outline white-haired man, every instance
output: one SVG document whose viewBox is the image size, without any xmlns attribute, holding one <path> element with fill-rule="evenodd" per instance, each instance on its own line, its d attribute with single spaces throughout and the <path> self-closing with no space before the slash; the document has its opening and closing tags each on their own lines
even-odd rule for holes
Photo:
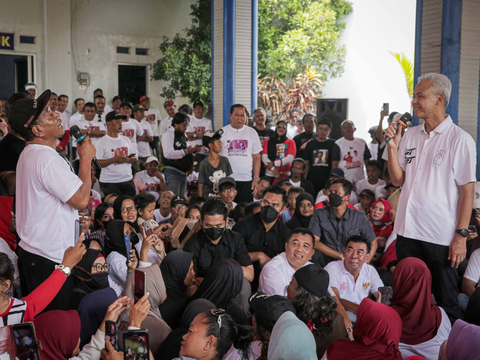
<svg viewBox="0 0 480 360">
<path fill-rule="evenodd" d="M 424 124 L 410 129 L 401 140 L 401 133 L 394 134 L 395 124 L 391 124 L 385 135 L 394 139 L 388 143 L 389 160 L 388 165 L 391 181 L 396 186 L 403 186 L 397 210 L 394 231 L 398 235 L 396 244 L 398 262 L 407 257 L 417 257 L 424 261 L 432 273 L 432 288 L 437 304 L 447 312 L 452 323 L 461 316 L 458 300 L 456 269 L 466 256 L 466 243 L 474 193 L 476 161 L 476 146 L 471 136 L 452 122 L 452 118 L 446 114 L 446 108 L 449 102 L 452 84 L 445 75 L 430 73 L 420 77 L 415 88 L 412 106 L 416 117 L 424 119 Z"/>
</svg>

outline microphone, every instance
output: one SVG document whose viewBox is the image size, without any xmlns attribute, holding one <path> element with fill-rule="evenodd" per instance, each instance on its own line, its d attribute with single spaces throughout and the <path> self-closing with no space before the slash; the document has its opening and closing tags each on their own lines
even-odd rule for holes
<svg viewBox="0 0 480 360">
<path fill-rule="evenodd" d="M 76 140 L 74 141 L 76 142 L 80 145 L 86 136 L 86 134 L 82 134 L 82 133 L 80 129 L 77 125 L 73 125 L 70 129 L 70 134 L 74 136 Z M 92 163 L 99 169 L 101 169 L 102 168 L 99 163 L 95 156 L 92 160 Z"/>
<path fill-rule="evenodd" d="M 398 130 L 401 126 L 405 128 L 408 126 L 412 117 L 410 113 L 406 112 L 401 117 L 396 123 L 396 127 L 394 131 L 394 136 L 397 134 Z M 380 149 L 384 148 L 385 146 L 392 138 L 391 138 L 387 136 L 384 140 L 380 146 Z"/>
</svg>

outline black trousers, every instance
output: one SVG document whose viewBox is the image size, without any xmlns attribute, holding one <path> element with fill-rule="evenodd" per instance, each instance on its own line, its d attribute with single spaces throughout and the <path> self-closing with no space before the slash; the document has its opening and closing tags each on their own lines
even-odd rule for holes
<svg viewBox="0 0 480 360">
<path fill-rule="evenodd" d="M 23 298 L 28 295 L 40 285 L 54 272 L 56 263 L 48 259 L 26 251 L 20 247 L 17 247 L 18 261 L 18 266 L 22 293 Z M 44 311 L 59 310 L 70 310 L 72 302 L 72 295 L 74 283 L 73 275 L 71 274 L 66 281 L 53 301 L 46 307 Z"/>
<path fill-rule="evenodd" d="M 236 181 L 236 185 L 237 195 L 235 199 L 235 202 L 239 203 L 244 202 L 249 203 L 253 201 L 253 196 L 252 194 L 253 190 L 251 189 L 252 185 L 252 181 L 246 181 L 244 182 Z"/>
<path fill-rule="evenodd" d="M 103 193 L 106 196 L 110 194 L 114 193 L 118 195 L 127 195 L 133 197 L 136 195 L 136 190 L 135 185 L 132 178 L 132 180 L 126 182 L 118 183 L 100 183 Z"/>
<path fill-rule="evenodd" d="M 449 250 L 448 246 L 439 245 L 400 236 L 397 236 L 396 245 L 397 260 L 400 261 L 405 258 L 410 257 L 415 257 L 424 261 L 432 274 L 432 291 L 438 306 L 442 307 L 448 315 L 452 323 L 461 317 L 461 312 L 458 300 L 459 291 L 457 285 L 457 269 L 451 266 L 451 262 L 448 260 Z"/>
</svg>

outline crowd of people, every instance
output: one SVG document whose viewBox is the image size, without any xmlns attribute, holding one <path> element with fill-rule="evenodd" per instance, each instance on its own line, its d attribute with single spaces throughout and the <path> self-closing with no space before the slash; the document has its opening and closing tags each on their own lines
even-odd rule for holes
<svg viewBox="0 0 480 360">
<path fill-rule="evenodd" d="M 46 90 L 38 95 L 34 83 L 0 103 L 3 138 L 0 142 L 0 328 L 32 322 L 41 359 L 205 359 L 209 360 L 378 359 L 479 359 L 480 347 L 474 339 L 480 332 L 480 236 L 480 187 L 476 188 L 476 146 L 472 137 L 456 125 L 447 112 L 452 85 L 446 76 L 432 73 L 419 77 L 412 102 L 415 116 L 424 120 L 419 126 L 398 129 L 396 122 L 402 114 L 381 109 L 379 126 L 370 129 L 371 143 L 355 136 L 356 128 L 352 119 L 341 122 L 341 139 L 330 138 L 334 120 L 294 109 L 274 122 L 263 108 L 254 109 L 251 116 L 243 104 L 230 105 L 230 124 L 214 132 L 208 108 L 200 100 L 178 107 L 173 99 L 164 102 L 165 119 L 145 95 L 134 105 L 115 95 L 109 106 L 101 89 L 95 90 L 92 99 L 74 99 L 75 114 L 69 113 L 69 97 Z M 0 334 L 0 358 L 4 349 Z"/>
</svg>

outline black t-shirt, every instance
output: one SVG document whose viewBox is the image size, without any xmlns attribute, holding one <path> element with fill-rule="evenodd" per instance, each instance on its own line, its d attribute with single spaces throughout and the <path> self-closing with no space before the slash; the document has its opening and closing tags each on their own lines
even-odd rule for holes
<svg viewBox="0 0 480 360">
<path fill-rule="evenodd" d="M 9 171 L 16 171 L 16 167 L 21 153 L 26 145 L 24 140 L 18 138 L 10 133 L 9 132 L 0 143 L 0 172 Z"/>
<path fill-rule="evenodd" d="M 305 132 L 302 133 L 297 135 L 293 139 L 295 142 L 297 150 L 296 156 L 297 158 L 301 158 L 305 160 L 305 152 L 306 144 L 312 139 L 316 138 L 316 133 L 308 134 Z"/>
<path fill-rule="evenodd" d="M 259 130 L 256 128 L 254 128 L 258 135 L 262 146 L 263 147 L 265 140 L 275 135 L 275 131 L 271 129 L 266 128 L 263 130 Z"/>
<path fill-rule="evenodd" d="M 340 147 L 331 139 L 321 142 L 316 139 L 314 139 L 306 145 L 304 153 L 305 157 L 304 160 L 309 160 L 309 171 L 306 178 L 313 183 L 317 192 L 323 188 L 329 177 L 332 166 L 332 161 L 340 161 Z"/>
</svg>

